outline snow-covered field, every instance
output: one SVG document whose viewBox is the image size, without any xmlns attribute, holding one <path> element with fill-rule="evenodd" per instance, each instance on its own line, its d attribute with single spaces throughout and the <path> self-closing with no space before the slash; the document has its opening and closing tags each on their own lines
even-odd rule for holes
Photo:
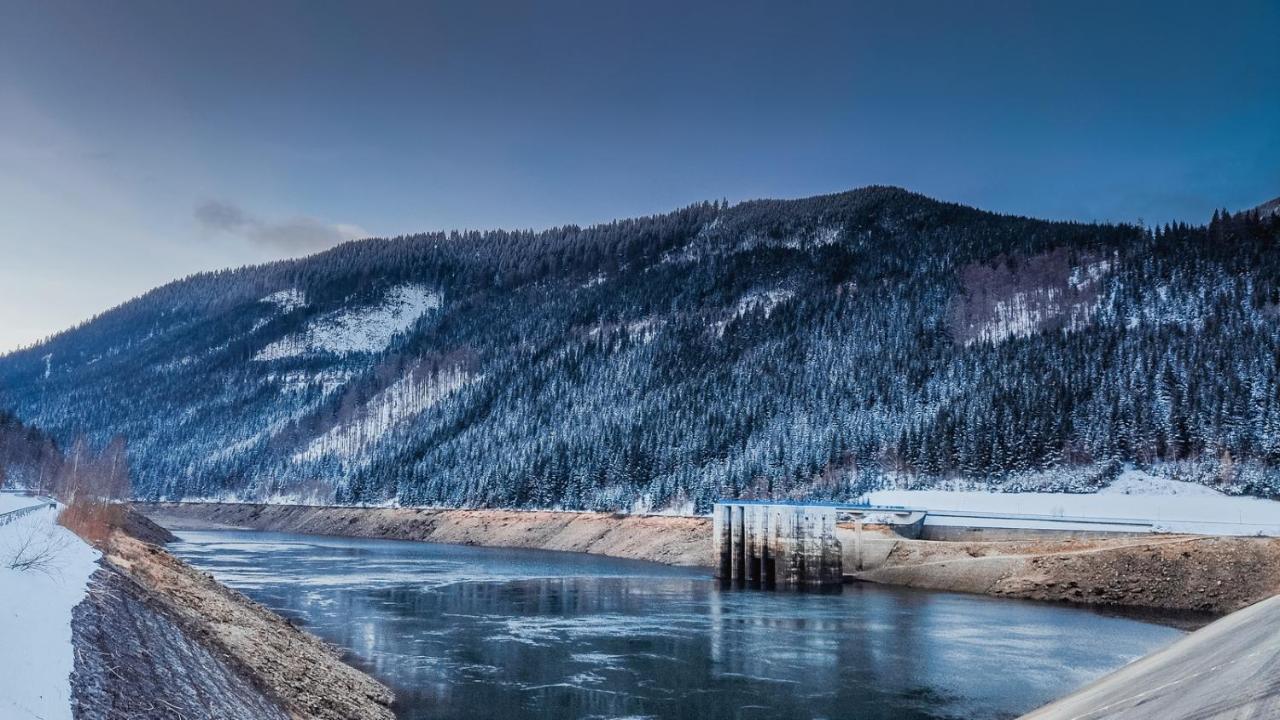
<svg viewBox="0 0 1280 720">
<path fill-rule="evenodd" d="M 56 522 L 56 510 L 51 508 L 31 513 L 0 527 L 0 717 L 15 720 L 72 718 L 69 677 L 73 666 L 71 611 L 84 597 L 88 580 L 97 567 L 98 552 Z M 0 513 L 35 504 L 34 498 L 0 494 Z M 23 570 L 11 566 L 25 560 L 36 565 Z"/>
<path fill-rule="evenodd" d="M 1053 493 L 1006 493 L 977 491 L 887 490 L 870 493 L 866 499 L 870 504 L 902 506 L 935 511 L 1040 515 L 1081 518 L 1142 520 L 1151 522 L 1157 531 L 1225 535 L 1263 535 L 1280 536 L 1280 502 L 1258 498 L 1228 496 L 1202 485 L 1160 478 L 1139 470 L 1128 469 L 1108 486 L 1097 493 L 1079 494 Z M 950 521 L 943 518 L 929 518 L 926 523 L 944 524 Z"/>
</svg>

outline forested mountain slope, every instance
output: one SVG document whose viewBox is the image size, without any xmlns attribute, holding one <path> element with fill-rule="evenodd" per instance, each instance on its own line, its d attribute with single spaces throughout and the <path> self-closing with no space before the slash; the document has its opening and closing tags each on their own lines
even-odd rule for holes
<svg viewBox="0 0 1280 720">
<path fill-rule="evenodd" d="M 1280 494 L 1280 216 L 1254 212 L 1216 216 L 1208 226 L 1159 228 L 1046 222 L 979 211 L 891 188 L 875 187 L 804 200 L 695 205 L 666 215 L 540 232 L 441 233 L 351 242 L 308 258 L 195 276 L 162 287 L 30 349 L 0 358 L 0 406 L 67 443 L 82 432 L 95 445 L 126 438 L 137 492 L 148 497 L 277 497 L 346 502 L 628 509 L 705 506 L 718 495 L 848 497 L 880 484 L 959 482 L 1078 489 L 1105 482 L 1126 461 L 1247 494 Z"/>
</svg>

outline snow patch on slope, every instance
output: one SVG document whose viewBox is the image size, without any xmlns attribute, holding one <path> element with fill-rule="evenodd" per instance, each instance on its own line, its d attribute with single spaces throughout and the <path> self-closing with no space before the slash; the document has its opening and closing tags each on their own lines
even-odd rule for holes
<svg viewBox="0 0 1280 720">
<path fill-rule="evenodd" d="M 267 376 L 267 382 L 278 382 L 280 393 L 295 395 L 303 394 L 318 386 L 322 397 L 329 395 L 341 387 L 352 378 L 353 373 L 348 370 L 325 370 L 317 372 L 293 371 L 277 375 L 273 373 Z"/>
<path fill-rule="evenodd" d="M 1114 481 L 1106 487 L 1098 491 L 1098 495 L 1171 496 L 1181 496 L 1223 498 L 1227 496 L 1203 484 L 1168 479 L 1151 475 L 1142 471 L 1130 469 L 1124 472 Z"/>
<path fill-rule="evenodd" d="M 966 287 L 966 296 L 953 320 L 953 327 L 966 346 L 977 342 L 998 343 L 1011 339 L 1024 338 L 1045 329 L 1060 329 L 1067 332 L 1078 332 L 1093 323 L 1101 308 L 1103 299 L 1102 282 L 1113 269 L 1113 260 L 1105 259 L 1067 268 L 1067 255 L 1059 250 L 1024 260 L 1017 268 L 972 266 L 962 271 L 962 280 Z"/>
<path fill-rule="evenodd" d="M 345 459 L 362 458 L 367 460 L 370 454 L 365 450 L 395 428 L 409 421 L 469 383 L 480 378 L 453 367 L 433 375 L 424 373 L 419 378 L 416 373 L 410 373 L 376 395 L 358 411 L 356 415 L 311 441 L 306 447 L 292 457 L 293 462 L 298 463 L 316 460 L 331 455 Z"/>
<path fill-rule="evenodd" d="M 603 339 L 607 341 L 618 341 L 624 332 L 630 340 L 643 344 L 647 344 L 653 340 L 661 330 L 664 322 L 654 316 L 640 319 L 623 323 L 609 323 L 594 326 L 586 332 L 586 337 L 592 340 Z"/>
<path fill-rule="evenodd" d="M 741 297 L 726 319 L 713 323 L 713 327 L 718 337 L 723 335 L 729 323 L 750 313 L 761 312 L 767 319 L 776 307 L 794 297 L 795 293 L 791 290 L 779 289 L 751 292 Z"/>
<path fill-rule="evenodd" d="M 0 527 L 0 718 L 72 719 L 70 677 L 73 667 L 71 610 L 84 598 L 89 578 L 97 568 L 98 553 L 68 530 L 56 524 L 56 510 L 51 508 L 32 513 Z M 24 545 L 44 549 L 51 555 L 46 569 L 17 570 L 9 567 L 12 559 Z M 33 499 L 25 497 L 26 505 L 35 504 Z"/>
<path fill-rule="evenodd" d="M 269 344 L 254 357 L 259 362 L 320 353 L 344 354 L 377 352 L 386 348 L 395 336 L 407 330 L 427 312 L 441 307 L 443 296 L 422 285 L 407 284 L 391 289 L 380 304 L 357 308 L 346 308 L 329 313 L 311 322 L 307 329 Z"/>
<path fill-rule="evenodd" d="M 690 242 L 683 246 L 665 253 L 661 259 L 661 263 L 693 263 L 704 257 L 729 253 L 749 251 L 770 247 L 781 247 L 796 250 L 809 250 L 840 243 L 845 237 L 843 226 L 832 224 L 821 225 L 811 229 L 803 230 L 781 237 L 753 231 L 740 235 L 736 233 L 721 231 L 722 219 L 718 217 L 702 228 Z"/>
<path fill-rule="evenodd" d="M 1063 302 L 1063 294 L 1058 289 L 1043 289 L 1024 293 L 1020 291 L 1008 299 L 997 302 L 992 311 L 993 318 L 979 328 L 975 337 L 968 340 L 966 344 L 981 341 L 996 343 L 1012 338 L 1027 338 L 1052 319 L 1063 317 L 1065 329 L 1074 332 L 1087 326 L 1097 308 L 1097 302 L 1083 303 Z"/>
<path fill-rule="evenodd" d="M 275 305 L 280 311 L 285 313 L 305 307 L 307 303 L 305 294 L 301 290 L 295 289 L 287 289 L 270 294 L 260 300 L 260 302 Z"/>
</svg>

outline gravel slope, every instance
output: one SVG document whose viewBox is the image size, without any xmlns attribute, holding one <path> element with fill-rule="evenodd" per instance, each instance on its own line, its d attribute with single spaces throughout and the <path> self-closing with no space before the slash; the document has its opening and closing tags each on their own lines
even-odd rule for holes
<svg viewBox="0 0 1280 720">
<path fill-rule="evenodd" d="M 179 624 L 179 620 L 148 592 L 109 565 L 94 574 L 87 599 L 75 608 L 72 627 L 76 651 L 72 685 L 73 716 L 81 720 L 115 720 L 126 718 L 209 720 L 224 718 L 254 718 L 258 720 L 288 720 L 289 716 L 244 674 L 196 640 Z"/>
<path fill-rule="evenodd" d="M 118 532 L 108 541 L 91 597 L 77 609 L 73 625 L 77 658 L 73 688 L 78 718 L 185 719 L 289 718 L 296 720 L 393 720 L 391 690 L 342 661 L 336 650 L 244 596 L 225 587 L 157 547 Z"/>
</svg>

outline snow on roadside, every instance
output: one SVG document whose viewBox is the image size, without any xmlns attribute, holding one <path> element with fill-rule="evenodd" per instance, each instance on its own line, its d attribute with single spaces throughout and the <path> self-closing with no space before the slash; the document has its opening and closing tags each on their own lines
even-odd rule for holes
<svg viewBox="0 0 1280 720">
<path fill-rule="evenodd" d="M 51 720 L 72 718 L 70 677 L 73 667 L 71 611 L 84 597 L 89 578 L 97 568 L 98 553 L 70 531 L 56 523 L 56 510 L 51 508 L 32 513 L 0 527 L 0 717 L 22 720 L 33 718 Z M 14 569 L 9 566 L 16 555 L 30 557 L 33 550 L 49 554 L 47 567 L 23 570 Z M 0 502 L 7 503 L 12 496 L 0 496 Z M 32 498 L 22 498 L 29 505 L 34 504 Z"/>
<path fill-rule="evenodd" d="M 16 510 L 36 504 L 30 496 L 6 492 L 0 492 L 0 514 Z"/>
<path fill-rule="evenodd" d="M 1227 496 L 1202 485 L 1159 478 L 1139 470 L 1128 469 L 1107 487 L 1095 493 L 1006 493 L 977 491 L 889 490 L 871 492 L 865 499 L 873 505 L 895 505 L 937 511 L 1022 514 L 1107 519 L 1129 519 L 1150 521 L 1158 531 L 1221 535 L 1261 535 L 1280 536 L 1280 502 L 1260 498 Z"/>
</svg>

